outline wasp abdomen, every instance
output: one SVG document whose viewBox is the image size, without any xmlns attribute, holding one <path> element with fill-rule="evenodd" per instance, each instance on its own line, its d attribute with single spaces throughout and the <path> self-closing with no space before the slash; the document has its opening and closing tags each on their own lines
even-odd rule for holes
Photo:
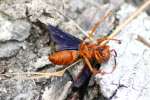
<svg viewBox="0 0 150 100">
<path fill-rule="evenodd" d="M 53 54 L 49 56 L 49 61 L 50 61 L 55 64 L 60 65 L 65 65 L 72 64 L 74 62 L 78 60 L 78 58 L 79 52 L 75 50 L 63 50 L 65 51 L 60 51 Z"/>
</svg>

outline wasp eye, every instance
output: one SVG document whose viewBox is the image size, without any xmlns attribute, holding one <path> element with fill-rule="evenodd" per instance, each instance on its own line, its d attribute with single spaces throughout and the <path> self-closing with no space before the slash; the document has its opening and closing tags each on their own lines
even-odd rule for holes
<svg viewBox="0 0 150 100">
<path fill-rule="evenodd" d="M 103 48 L 99 48 L 99 50 L 101 53 L 104 49 Z"/>
</svg>

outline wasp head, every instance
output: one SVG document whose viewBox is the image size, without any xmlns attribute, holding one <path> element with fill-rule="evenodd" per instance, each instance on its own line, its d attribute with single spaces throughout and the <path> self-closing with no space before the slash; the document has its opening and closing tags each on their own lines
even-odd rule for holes
<svg viewBox="0 0 150 100">
<path fill-rule="evenodd" d="M 101 46 L 97 48 L 98 49 L 94 51 L 94 53 L 96 60 L 100 63 L 104 63 L 108 61 L 110 57 L 110 51 L 109 46 L 105 45 L 103 46 Z"/>
</svg>

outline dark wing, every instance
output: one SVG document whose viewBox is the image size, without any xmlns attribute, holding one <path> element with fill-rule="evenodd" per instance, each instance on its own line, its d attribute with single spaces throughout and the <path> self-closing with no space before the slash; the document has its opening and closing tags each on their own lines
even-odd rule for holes
<svg viewBox="0 0 150 100">
<path fill-rule="evenodd" d="M 82 70 L 74 81 L 73 83 L 73 87 L 76 88 L 82 88 L 80 87 L 84 86 L 88 85 L 90 78 L 92 74 L 87 64 L 85 64 Z M 91 62 L 91 63 L 95 69 L 96 68 L 97 70 L 101 67 L 101 63 L 100 65 L 94 58 Z"/>
<path fill-rule="evenodd" d="M 85 64 L 82 70 L 74 81 L 73 83 L 73 87 L 76 88 L 82 88 L 80 87 L 84 86 L 88 85 L 90 78 L 92 74 L 87 65 Z"/>
<path fill-rule="evenodd" d="M 50 34 L 51 39 L 56 43 L 56 48 L 58 51 L 65 50 L 75 50 L 79 49 L 79 46 L 81 42 L 81 40 L 75 37 L 68 33 L 64 32 L 57 27 L 50 25 L 48 27 Z"/>
</svg>

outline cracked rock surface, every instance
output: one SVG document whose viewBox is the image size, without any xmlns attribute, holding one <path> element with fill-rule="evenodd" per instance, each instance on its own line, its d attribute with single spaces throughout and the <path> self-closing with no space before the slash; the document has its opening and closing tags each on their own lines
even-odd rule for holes
<svg viewBox="0 0 150 100">
<path fill-rule="evenodd" d="M 35 72 L 42 71 L 52 72 L 63 67 L 61 66 L 55 65 L 48 61 L 48 55 L 54 52 L 54 45 L 50 39 L 47 27 L 48 24 L 56 25 L 63 30 L 81 39 L 84 35 L 82 33 L 83 31 L 87 32 L 96 21 L 106 13 L 106 11 L 113 9 L 114 14 L 107 19 L 101 23 L 100 27 L 96 31 L 94 39 L 98 38 L 105 35 L 111 34 L 112 30 L 120 23 L 127 18 L 127 16 L 133 12 L 137 8 L 131 4 L 127 4 L 122 0 L 119 1 L 117 0 L 72 0 L 5 0 L 0 0 L 0 74 L 9 73 Z M 112 74 L 101 76 L 100 75 L 92 76 L 85 92 L 83 100 L 149 100 L 150 96 L 150 85 L 149 87 L 150 78 L 149 80 L 150 74 L 150 48 L 142 42 L 140 41 L 139 37 L 143 38 L 150 43 L 150 17 L 144 12 L 134 20 L 118 34 L 115 38 L 121 40 L 122 42 L 120 45 L 115 42 L 109 42 L 108 44 L 111 48 L 116 50 L 118 55 L 117 60 L 117 68 Z M 83 67 L 83 61 L 73 67 L 67 71 L 63 77 L 56 77 L 24 80 L 22 76 L 16 76 L 18 79 L 12 79 L 15 75 L 0 76 L 0 100 L 69 100 L 68 95 L 73 94 L 71 90 L 72 82 L 80 72 Z M 112 59 L 107 63 L 101 66 L 109 70 L 113 64 Z M 80 26 L 83 30 L 76 27 L 74 21 Z M 74 98 L 78 96 L 74 93 Z M 134 2 L 140 0 L 132 0 Z"/>
<path fill-rule="evenodd" d="M 150 54 L 150 48 L 138 40 L 138 36 L 145 37 L 143 38 L 150 42 L 150 30 L 145 27 L 150 27 L 149 23 L 145 25 L 144 20 L 148 18 L 149 16 L 145 13 L 143 13 L 140 15 L 135 19 L 125 28 L 118 34 L 116 38 L 121 40 L 123 42 L 120 44 L 118 44 L 111 42 L 109 44 L 112 48 L 116 50 L 118 54 L 117 61 L 117 69 L 111 75 L 107 75 L 103 77 L 97 76 L 97 80 L 101 81 L 97 81 L 101 87 L 103 94 L 108 98 L 112 100 L 149 100 L 150 96 L 150 91 L 149 93 L 150 88 L 149 85 L 150 69 L 149 64 L 150 66 L 150 58 L 149 60 Z M 117 13 L 120 18 L 118 19 L 123 20 L 124 20 L 128 14 L 135 10 L 136 9 L 132 6 L 126 4 L 121 7 L 121 10 Z M 109 65 L 107 64 L 106 66 L 111 66 L 111 64 Z"/>
</svg>

